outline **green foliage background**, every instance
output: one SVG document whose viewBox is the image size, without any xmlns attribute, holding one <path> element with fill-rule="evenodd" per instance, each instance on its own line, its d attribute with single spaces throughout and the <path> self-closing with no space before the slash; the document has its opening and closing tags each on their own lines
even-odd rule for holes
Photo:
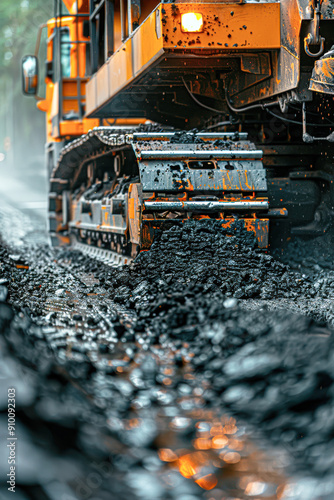
<svg viewBox="0 0 334 500">
<path fill-rule="evenodd" d="M 23 55 L 34 53 L 38 27 L 53 16 L 53 0 L 0 0 L 0 153 L 4 151 L 4 137 L 10 137 L 11 148 L 7 153 L 6 165 L 17 170 L 25 168 L 27 162 L 32 163 L 36 157 L 40 163 L 44 153 L 45 132 L 44 114 L 37 109 L 35 98 L 23 96 L 21 90 L 21 73 L 20 66 Z M 41 44 L 40 59 L 40 87 L 39 94 L 43 94 L 44 65 L 45 55 L 45 36 Z"/>
</svg>

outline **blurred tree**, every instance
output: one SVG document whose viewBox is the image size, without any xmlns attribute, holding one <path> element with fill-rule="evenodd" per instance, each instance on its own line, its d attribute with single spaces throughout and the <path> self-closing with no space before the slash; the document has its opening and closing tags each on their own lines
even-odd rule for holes
<svg viewBox="0 0 334 500">
<path fill-rule="evenodd" d="M 21 71 L 20 66 L 23 55 L 34 53 L 37 33 L 39 25 L 45 23 L 53 14 L 53 0 L 23 0 L 19 2 L 11 0 L 0 0 L 0 153 L 4 151 L 7 144 L 7 164 L 16 169 L 25 168 L 27 161 L 33 162 L 36 156 L 43 157 L 45 134 L 44 114 L 36 108 L 36 102 L 34 98 L 23 96 L 21 90 Z M 45 38 L 41 44 L 40 61 L 40 94 L 42 91 L 44 75 L 45 43 Z"/>
</svg>

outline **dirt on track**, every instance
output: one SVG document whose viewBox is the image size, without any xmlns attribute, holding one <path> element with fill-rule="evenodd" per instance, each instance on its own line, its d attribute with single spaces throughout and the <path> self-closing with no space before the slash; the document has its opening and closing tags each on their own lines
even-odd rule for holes
<svg viewBox="0 0 334 500">
<path fill-rule="evenodd" d="M 90 467 L 91 453 L 112 462 L 113 472 L 99 488 L 99 498 L 175 498 L 187 500 L 198 498 L 248 498 L 247 481 L 242 483 L 238 468 L 247 458 L 243 426 L 259 431 L 265 447 L 280 454 L 281 466 L 276 464 L 277 476 L 264 477 L 259 470 L 248 474 L 264 485 L 260 498 L 333 499 L 334 451 L 331 441 L 334 430 L 333 409 L 334 401 L 333 342 L 331 326 L 334 317 L 324 301 L 331 301 L 334 293 L 334 273 L 321 271 L 312 277 L 295 272 L 266 253 L 257 249 L 253 238 L 237 220 L 233 229 L 223 229 L 217 222 L 192 221 L 158 234 L 150 251 L 141 253 L 132 266 L 114 269 L 71 250 L 54 251 L 44 246 L 13 249 L 3 246 L 0 252 L 3 285 L 0 315 L 3 319 L 6 343 L 18 359 L 35 373 L 35 387 L 42 387 L 42 412 L 35 395 L 22 410 L 22 419 L 30 427 L 29 412 L 47 428 L 52 425 L 77 429 L 70 441 L 70 448 L 81 452 L 83 470 Z M 180 474 L 183 457 L 198 453 L 207 454 L 192 475 Z M 179 487 L 166 485 L 162 449 L 170 452 L 168 463 L 174 465 Z M 214 428 L 220 421 L 227 441 L 214 461 L 209 453 L 216 453 Z M 290 475 L 309 479 L 305 489 L 301 480 L 296 487 L 284 487 L 287 468 Z M 118 480 L 118 490 L 104 497 L 103 488 L 115 487 L 115 476 Z M 220 478 L 220 471 L 231 475 L 233 486 Z M 197 481 L 205 476 L 214 489 L 205 488 Z M 143 488 L 148 481 L 155 485 L 150 496 Z M 83 421 L 90 422 L 89 437 L 82 438 L 87 429 Z M 234 453 L 234 463 L 224 459 L 226 453 Z M 108 438 L 117 451 L 106 450 Z M 133 470 L 127 477 L 123 468 Z"/>
</svg>

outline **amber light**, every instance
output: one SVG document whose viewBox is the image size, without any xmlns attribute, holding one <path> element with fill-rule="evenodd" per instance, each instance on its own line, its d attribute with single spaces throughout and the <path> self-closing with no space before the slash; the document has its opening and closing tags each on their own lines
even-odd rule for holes
<svg viewBox="0 0 334 500">
<path fill-rule="evenodd" d="M 202 32 L 203 30 L 204 23 L 203 22 L 203 15 L 199 13 L 186 13 L 181 15 L 181 28 L 183 32 Z"/>
</svg>

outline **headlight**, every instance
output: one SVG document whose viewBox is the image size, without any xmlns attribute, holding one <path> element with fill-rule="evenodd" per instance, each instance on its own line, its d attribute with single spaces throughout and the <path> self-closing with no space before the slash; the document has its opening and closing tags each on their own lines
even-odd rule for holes
<svg viewBox="0 0 334 500">
<path fill-rule="evenodd" d="M 199 13 L 186 13 L 181 15 L 181 28 L 183 32 L 202 32 L 203 30 L 204 23 L 203 22 L 203 15 Z"/>
</svg>

